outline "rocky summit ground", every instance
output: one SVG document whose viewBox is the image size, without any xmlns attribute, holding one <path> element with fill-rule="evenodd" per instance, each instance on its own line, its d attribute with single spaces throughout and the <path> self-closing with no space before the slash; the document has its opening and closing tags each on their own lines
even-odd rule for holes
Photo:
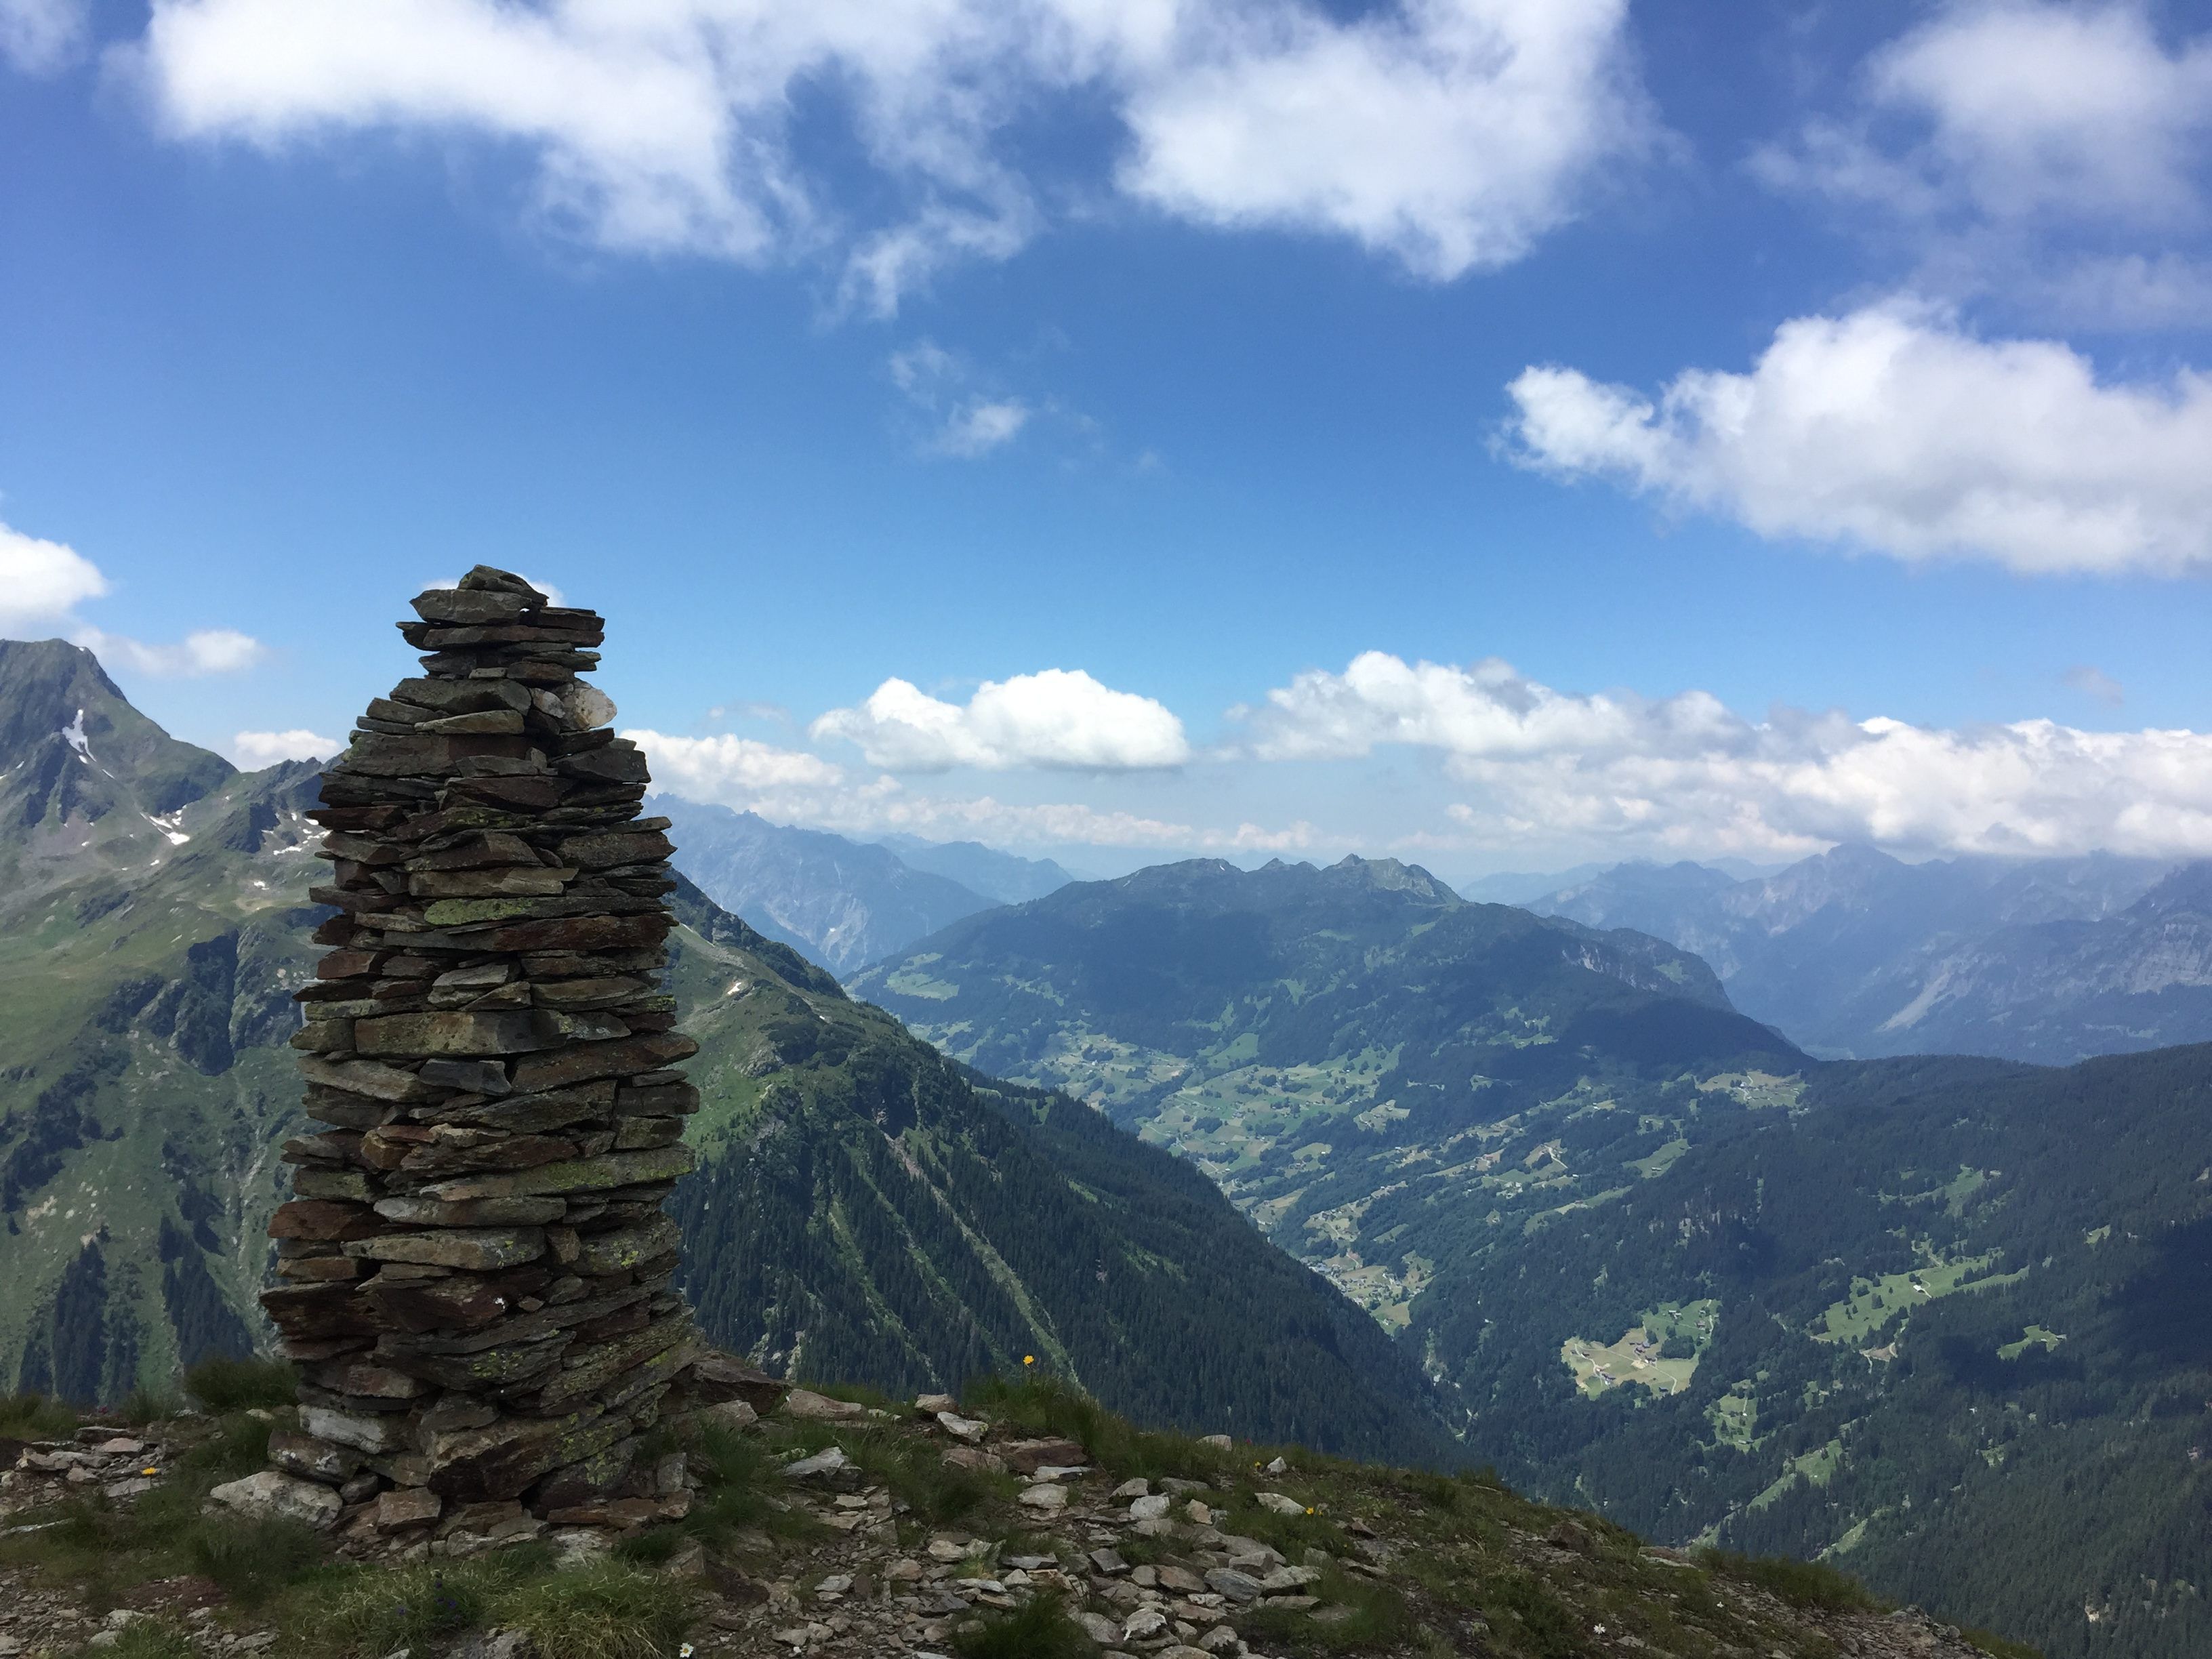
<svg viewBox="0 0 2212 1659">
<path fill-rule="evenodd" d="M 791 1389 L 763 1416 L 734 1401 L 664 1427 L 651 1478 L 661 1491 L 586 1526 L 550 1528 L 512 1505 L 471 1505 L 434 1520 L 404 1519 L 358 1502 L 319 1529 L 261 1501 L 267 1441 L 291 1412 L 273 1369 L 256 1405 L 233 1382 L 225 1410 L 83 1421 L 39 1401 L 0 1401 L 0 1659 L 172 1659 L 264 1653 L 285 1659 L 668 1659 L 707 1655 L 846 1659 L 939 1654 L 949 1659 L 1219 1659 L 1220 1656 L 1669 1655 L 1771 1659 L 2018 1659 L 2028 1650 L 1957 1631 L 1915 1610 L 1889 1611 L 1827 1569 L 1655 1550 L 1596 1517 L 1527 1503 L 1489 1480 L 1381 1469 L 1277 1449 L 1141 1432 L 1048 1382 L 897 1403 Z"/>
</svg>

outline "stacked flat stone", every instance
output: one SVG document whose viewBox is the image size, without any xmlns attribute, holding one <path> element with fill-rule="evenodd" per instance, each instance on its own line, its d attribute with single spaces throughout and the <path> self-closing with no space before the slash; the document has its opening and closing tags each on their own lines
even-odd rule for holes
<svg viewBox="0 0 2212 1659">
<path fill-rule="evenodd" d="M 479 566 L 453 587 L 422 592 L 401 629 L 425 671 L 369 704 L 347 752 L 325 772 L 319 811 L 332 876 L 311 896 L 337 911 L 314 935 L 331 948 L 301 992 L 307 1115 L 328 1127 L 286 1143 L 296 1195 L 273 1218 L 278 1283 L 262 1300 L 301 1373 L 301 1429 L 271 1442 L 280 1470 L 331 1487 L 388 1534 L 489 1505 L 556 1522 L 605 1522 L 609 1506 L 681 1510 L 683 1495 L 633 1467 L 641 1437 L 669 1407 L 672 1384 L 726 1399 L 674 1284 L 678 1237 L 662 1201 L 694 1160 L 680 1135 L 699 1097 L 675 1065 L 695 1052 L 660 982 L 670 927 L 667 819 L 639 817 L 648 772 L 641 751 L 608 729 L 614 705 L 578 677 L 597 664 L 602 618 L 554 604 L 517 575 Z"/>
</svg>

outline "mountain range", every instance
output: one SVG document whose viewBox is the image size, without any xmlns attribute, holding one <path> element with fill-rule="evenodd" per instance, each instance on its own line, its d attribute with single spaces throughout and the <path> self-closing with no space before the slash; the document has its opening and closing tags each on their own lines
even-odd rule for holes
<svg viewBox="0 0 2212 1659">
<path fill-rule="evenodd" d="M 1176 865 L 964 919 L 851 982 L 963 1061 L 1072 1093 L 1196 1164 L 1270 1236 L 1365 1306 L 1442 1389 L 1468 1451 L 1553 1500 L 1587 1505 L 1665 1540 L 1835 1558 L 1881 1589 L 2033 1638 L 2055 1655 L 2185 1656 L 2212 1642 L 2198 1589 L 2212 1573 L 2204 1450 L 2212 1436 L 2212 1048 L 2179 1048 L 2052 1070 L 1971 1058 L 1820 1062 L 1741 1012 L 1702 961 L 1648 935 L 1463 901 L 1416 868 L 1352 860 L 1335 866 Z"/>
<path fill-rule="evenodd" d="M 864 966 L 959 918 L 999 904 L 1040 896 L 1072 878 L 1049 860 L 1026 860 L 969 842 L 937 843 L 904 836 L 885 843 L 862 843 L 833 833 L 777 825 L 752 813 L 657 794 L 650 809 L 672 819 L 678 867 L 719 904 L 745 917 L 767 937 L 786 943 L 842 975 Z"/>
<path fill-rule="evenodd" d="M 1931 871 L 1849 849 L 1750 882 L 1693 866 L 1593 875 L 1567 915 L 1468 902 L 1419 868 L 1387 860 L 1257 869 L 1199 860 L 970 908 L 878 963 L 833 973 L 687 884 L 671 975 L 706 1106 L 690 1128 L 703 1167 L 677 1194 L 690 1294 L 712 1335 L 785 1374 L 916 1391 L 1017 1369 L 1031 1354 L 1142 1420 L 1416 1462 L 1488 1462 L 1536 1491 L 1672 1541 L 1829 1557 L 1888 1592 L 2038 1639 L 2056 1659 L 2177 1659 L 2212 1648 L 2200 1587 L 2212 1582 L 2212 1047 L 2168 1048 L 2051 1069 L 1984 1058 L 1818 1060 L 1753 997 L 1759 939 L 1780 939 L 1850 986 L 1929 939 L 1954 957 L 1968 938 L 2134 939 L 2169 982 L 2115 990 L 2182 1008 L 2197 872 L 2103 861 Z M 145 720 L 83 650 L 53 641 L 0 647 L 0 1383 L 111 1401 L 198 1357 L 253 1344 L 283 1140 L 298 1124 L 289 993 L 310 970 L 316 772 L 302 764 L 245 775 Z M 1749 889 L 1757 916 L 1700 955 L 1655 931 Z M 707 812 L 672 831 L 700 843 L 792 833 Z M 857 870 L 848 842 L 799 850 Z M 2070 1007 L 2045 969 L 2051 1021 Z"/>
<path fill-rule="evenodd" d="M 791 1374 L 914 1390 L 952 1388 L 1041 1352 L 1104 1401 L 1150 1420 L 1435 1464 L 1452 1453 L 1419 1370 L 1321 1279 L 1270 1247 L 1196 1171 L 1059 1097 L 993 1083 L 955 1066 L 880 1012 L 848 1000 L 829 973 L 687 888 L 672 975 L 708 1107 L 692 1125 L 706 1161 L 681 1205 L 694 1294 L 711 1334 Z M 304 763 L 246 774 L 154 726 L 78 647 L 0 641 L 0 1203 L 9 1273 L 0 1276 L 0 1385 L 110 1403 L 211 1352 L 245 1352 L 263 1335 L 254 1297 L 268 1269 L 267 1218 L 289 1183 L 276 1151 L 300 1126 L 290 992 L 312 973 L 313 826 L 319 773 Z"/>
<path fill-rule="evenodd" d="M 1846 845 L 1750 880 L 1697 863 L 1620 865 L 1528 902 L 1530 909 L 1595 927 L 1637 928 L 1667 939 L 1710 963 L 1738 1006 L 1821 1055 L 1865 1057 L 1921 1053 L 1972 1053 L 2050 1064 L 2212 1038 L 2212 864 L 2181 866 L 2101 854 L 2061 859 L 1960 858 L 1908 864 L 1869 847 Z"/>
</svg>

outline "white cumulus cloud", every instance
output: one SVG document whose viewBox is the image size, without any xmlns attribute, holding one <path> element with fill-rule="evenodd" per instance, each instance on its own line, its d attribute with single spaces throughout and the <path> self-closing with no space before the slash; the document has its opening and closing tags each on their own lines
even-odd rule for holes
<svg viewBox="0 0 2212 1659">
<path fill-rule="evenodd" d="M 0 523 L 0 629 L 13 634 L 42 625 L 70 623 L 74 608 L 84 601 L 103 596 L 110 590 L 104 576 L 91 562 L 64 544 L 34 538 Z"/>
<path fill-rule="evenodd" d="M 1138 85 L 1127 109 L 1136 146 L 1120 176 L 1124 190 L 1198 223 L 1340 233 L 1436 280 L 1513 262 L 1570 216 L 1591 168 L 1603 158 L 1632 153 L 1646 142 L 1648 122 L 1623 50 L 1627 0 L 1410 0 L 1403 8 L 1339 23 L 1316 10 L 1292 7 L 1230 9 L 1209 27 L 1210 46 L 1179 70 Z"/>
<path fill-rule="evenodd" d="M 1869 841 L 1907 852 L 2059 854 L 2100 849 L 2150 856 L 2212 856 L 2212 735 L 2180 729 L 2093 733 L 2040 719 L 1956 730 L 1780 708 L 1751 722 L 1700 690 L 1659 700 L 1555 691 L 1494 660 L 1466 668 L 1365 653 L 1341 673 L 1307 672 L 1242 714 L 1253 755 L 1275 759 L 1362 756 L 1383 744 L 1410 744 L 1439 753 L 1447 775 L 1470 788 L 1449 815 L 1473 842 L 1489 846 L 1576 842 L 1682 855 L 1796 856 L 1841 841 Z"/>
<path fill-rule="evenodd" d="M 257 769 L 289 760 L 325 759 L 337 756 L 347 747 L 343 740 L 325 737 L 303 727 L 277 731 L 240 731 L 234 734 L 230 748 L 231 758 L 244 769 Z"/>
<path fill-rule="evenodd" d="M 165 678 L 236 672 L 254 665 L 266 655 L 265 647 L 250 635 L 230 628 L 198 630 L 174 644 L 149 644 L 85 623 L 76 613 L 77 606 L 110 593 L 110 583 L 94 563 L 65 544 L 33 537 L 0 523 L 0 634 L 20 635 L 50 629 L 100 656 L 109 666 Z"/>
<path fill-rule="evenodd" d="M 1764 537 L 1802 537 L 1918 561 L 1952 557 L 1990 559 L 2021 573 L 2188 574 L 2212 565 L 2212 377 L 2185 368 L 2165 380 L 2118 383 L 2100 380 L 2088 360 L 2057 340 L 1979 338 L 1922 306 L 1892 301 L 1838 317 L 1808 316 L 1785 323 L 1748 373 L 1686 369 L 1655 398 L 1558 366 L 1530 367 L 1510 385 L 1515 459 L 1559 476 L 1607 477 L 1679 504 L 1731 517 Z"/>
<path fill-rule="evenodd" d="M 1797 149 L 1770 149 L 1756 163 L 1778 181 L 1926 213 L 1967 210 L 1994 220 L 2018 221 L 2047 215 L 2162 222 L 2200 206 L 2203 147 L 2212 136 L 2212 33 L 2163 45 L 2143 5 L 2057 3 L 2053 0 L 1966 0 L 1939 8 L 1932 17 L 1876 52 L 1865 65 L 1861 88 L 1869 115 L 1887 118 L 1888 127 L 1814 123 Z"/>
<path fill-rule="evenodd" d="M 815 740 L 842 739 L 859 745 L 870 765 L 896 771 L 938 772 L 963 766 L 992 769 L 1025 767 L 1120 770 L 1176 767 L 1189 760 L 1191 750 L 1180 720 L 1155 699 L 1106 687 L 1085 672 L 1053 669 L 981 684 L 964 707 L 932 696 L 902 678 L 887 678 L 860 706 L 823 714 L 809 729 Z"/>
<path fill-rule="evenodd" d="M 691 252 L 754 264 L 825 252 L 842 260 L 848 296 L 882 312 L 948 261 L 1008 258 L 1048 222 L 1010 130 L 1062 108 L 1077 121 L 1103 106 L 1121 126 L 1119 168 L 1103 158 L 1079 189 L 1109 190 L 1201 225 L 1271 227 L 1346 236 L 1438 280 L 1514 259 L 1571 214 L 1604 164 L 1646 147 L 1653 127 L 1625 49 L 1626 0 L 1400 0 L 1346 21 L 1314 0 L 883 0 L 866 7 L 774 0 L 555 0 L 529 7 L 486 0 L 155 0 L 144 39 L 128 57 L 167 130 L 184 138 L 238 140 L 267 148 L 346 133 L 407 133 L 489 141 L 532 161 L 536 208 L 599 246 L 641 253 Z M 874 177 L 860 196 L 893 204 L 872 216 L 826 185 L 794 136 L 796 107 L 830 99 Z"/>
</svg>

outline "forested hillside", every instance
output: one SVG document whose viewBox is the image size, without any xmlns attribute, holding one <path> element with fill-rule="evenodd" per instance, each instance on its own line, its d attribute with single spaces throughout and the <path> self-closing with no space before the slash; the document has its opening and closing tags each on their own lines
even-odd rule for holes
<svg viewBox="0 0 2212 1659">
<path fill-rule="evenodd" d="M 1449 1391 L 1470 1453 L 1549 1497 L 1587 1504 L 1668 1540 L 1835 1557 L 1886 1591 L 2035 1638 L 2057 1656 L 2184 1656 L 2212 1643 L 2197 1594 L 2212 1571 L 2203 1451 L 2212 1438 L 2212 1048 L 2175 1049 L 2054 1071 L 1966 1058 L 1820 1064 L 1713 1002 L 1665 997 L 1635 982 L 1669 957 L 1638 936 L 1492 927 L 1489 913 L 1390 870 L 1236 872 L 1187 865 L 963 921 L 859 981 L 959 1053 L 1070 1088 L 1194 1162 L 1284 1244 L 1358 1297 Z"/>
</svg>

